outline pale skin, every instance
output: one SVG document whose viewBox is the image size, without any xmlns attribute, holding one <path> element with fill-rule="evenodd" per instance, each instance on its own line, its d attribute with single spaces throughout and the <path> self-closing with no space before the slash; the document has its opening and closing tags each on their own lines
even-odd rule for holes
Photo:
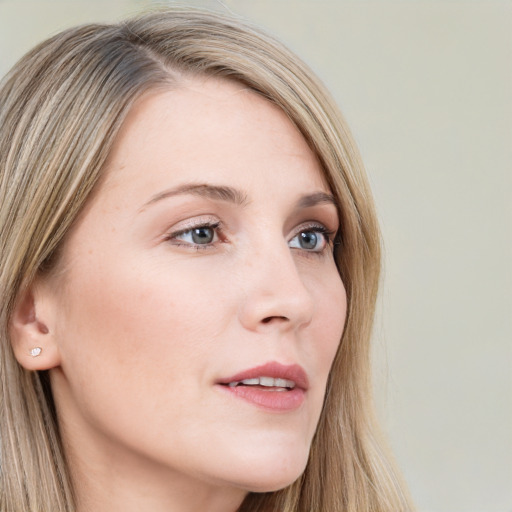
<svg viewBox="0 0 512 512">
<path fill-rule="evenodd" d="M 172 90 L 148 93 L 134 105 L 120 133 L 101 182 L 66 241 L 57 267 L 49 276 L 39 277 L 19 301 L 11 326 L 14 349 L 19 362 L 31 370 L 49 369 L 60 426 L 78 501 L 78 511 L 113 512 L 235 512 L 248 492 L 277 490 L 292 483 L 303 472 L 322 406 L 328 374 L 342 334 L 346 311 L 346 293 L 335 265 L 331 240 L 340 223 L 317 159 L 297 129 L 279 109 L 240 84 L 214 79 L 193 79 Z M 269 362 L 302 366 L 309 381 L 302 405 L 290 411 L 270 411 L 226 392 L 219 380 Z M 29 355 L 34 345 L 43 349 L 38 357 Z"/>
</svg>

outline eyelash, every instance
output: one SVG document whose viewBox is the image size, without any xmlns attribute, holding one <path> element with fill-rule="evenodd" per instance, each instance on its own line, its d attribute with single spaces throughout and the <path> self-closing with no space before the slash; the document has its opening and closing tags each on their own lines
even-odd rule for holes
<svg viewBox="0 0 512 512">
<path fill-rule="evenodd" d="M 165 240 L 171 242 L 177 246 L 186 247 L 196 251 L 207 250 L 212 249 L 215 245 L 225 242 L 225 236 L 223 240 L 224 227 L 220 221 L 212 222 L 200 222 L 194 225 L 190 225 L 183 229 L 167 234 Z M 336 243 L 335 238 L 337 232 L 327 229 L 324 225 L 316 223 L 303 225 L 295 232 L 294 236 L 290 239 L 289 243 L 302 233 L 311 233 L 320 234 L 324 240 L 324 246 L 319 250 L 314 250 L 302 249 L 305 254 L 309 256 L 320 256 L 324 254 L 328 248 L 333 248 Z M 214 236 L 217 240 L 203 244 L 187 242 L 182 242 L 178 237 L 188 234 L 192 234 L 193 230 L 210 229 L 214 231 Z M 294 249 L 301 249 L 297 247 L 290 247 Z"/>
</svg>

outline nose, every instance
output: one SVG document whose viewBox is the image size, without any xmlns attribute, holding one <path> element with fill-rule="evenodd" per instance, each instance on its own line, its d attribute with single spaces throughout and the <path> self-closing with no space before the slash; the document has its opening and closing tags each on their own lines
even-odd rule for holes
<svg viewBox="0 0 512 512">
<path fill-rule="evenodd" d="M 245 328 L 254 331 L 274 329 L 281 331 L 297 330 L 311 323 L 314 311 L 314 299 L 306 287 L 302 276 L 292 254 L 292 251 L 284 241 L 277 249 L 275 244 L 267 251 L 261 251 L 253 252 L 250 258 L 244 262 L 245 269 L 244 292 L 239 311 L 240 321 Z"/>
</svg>

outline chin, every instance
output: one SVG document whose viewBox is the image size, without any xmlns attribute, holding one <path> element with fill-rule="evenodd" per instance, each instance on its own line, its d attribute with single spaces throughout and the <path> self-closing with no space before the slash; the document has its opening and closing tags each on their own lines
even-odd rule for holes
<svg viewBox="0 0 512 512">
<path fill-rule="evenodd" d="M 257 482 L 253 481 L 241 487 L 245 490 L 249 492 L 258 493 L 262 493 L 278 491 L 287 487 L 292 484 L 302 475 L 303 471 L 302 471 L 292 477 L 288 478 L 276 478 L 274 479 L 264 478 Z"/>
<path fill-rule="evenodd" d="M 307 455 L 303 457 L 294 456 L 287 459 L 277 453 L 273 460 L 260 463 L 254 463 L 244 469 L 239 471 L 236 486 L 244 489 L 249 492 L 273 492 L 284 488 L 290 485 L 298 479 L 304 472 L 307 462 Z M 243 474 L 243 478 L 239 477 Z"/>
</svg>

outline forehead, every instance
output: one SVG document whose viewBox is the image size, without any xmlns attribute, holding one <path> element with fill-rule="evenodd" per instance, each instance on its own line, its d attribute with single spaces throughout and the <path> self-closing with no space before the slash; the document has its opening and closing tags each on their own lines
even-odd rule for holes
<svg viewBox="0 0 512 512">
<path fill-rule="evenodd" d="M 129 113 L 119 133 L 111 153 L 103 182 L 109 190 L 118 188 L 137 183 L 134 189 L 137 193 L 149 196 L 177 182 L 197 181 L 226 184 L 243 189 L 262 186 L 270 193 L 268 178 L 275 187 L 302 187 L 328 191 L 318 159 L 301 134 L 282 110 L 242 84 L 228 80 L 207 78 L 203 79 L 190 79 L 169 90 L 150 92 L 137 101 Z"/>
</svg>

